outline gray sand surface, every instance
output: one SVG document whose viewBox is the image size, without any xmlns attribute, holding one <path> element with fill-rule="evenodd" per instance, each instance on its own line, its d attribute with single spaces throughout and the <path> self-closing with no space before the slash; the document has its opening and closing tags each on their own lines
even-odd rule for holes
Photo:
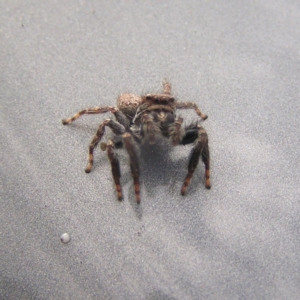
<svg viewBox="0 0 300 300">
<path fill-rule="evenodd" d="M 231 1 L 147 1 L 97 1 L 69 0 L 65 1 L 1 0 L 0 5 L 0 55 L 1 71 L 0 94 L 1 191 L 0 212 L 0 299 L 300 299 L 300 170 L 299 166 L 300 132 L 300 4 L 299 0 Z M 124 92 L 139 93 L 160 92 L 163 78 L 170 79 L 176 99 L 196 102 L 209 117 L 203 124 L 209 134 L 212 165 L 212 190 L 206 190 L 203 183 L 204 166 L 199 164 L 186 196 L 180 196 L 180 188 L 186 173 L 191 146 L 143 148 L 140 156 L 142 201 L 139 207 L 135 204 L 132 180 L 126 151 L 119 151 L 122 175 L 121 181 L 125 197 L 123 202 L 118 203 L 107 155 L 99 149 L 95 152 L 95 166 L 90 174 L 85 174 L 88 146 L 101 121 L 111 116 L 110 114 L 83 117 L 69 126 L 62 126 L 61 120 L 86 107 L 114 105 L 119 94 Z M 193 111 L 181 111 L 187 124 L 198 118 Z M 70 234 L 72 240 L 65 245 L 59 241 L 64 231 Z"/>
</svg>

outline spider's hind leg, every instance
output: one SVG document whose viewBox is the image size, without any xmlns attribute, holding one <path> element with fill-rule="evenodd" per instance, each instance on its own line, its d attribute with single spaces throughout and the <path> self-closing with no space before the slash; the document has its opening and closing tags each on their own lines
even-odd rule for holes
<svg viewBox="0 0 300 300">
<path fill-rule="evenodd" d="M 94 157 L 93 153 L 95 148 L 98 144 L 102 138 L 105 132 L 105 128 L 106 126 L 110 127 L 113 132 L 117 135 L 122 135 L 125 131 L 125 130 L 124 126 L 110 119 L 107 119 L 101 123 L 96 133 L 96 134 L 91 142 L 89 147 L 89 151 L 88 164 L 85 170 L 86 173 L 89 173 L 91 171 L 93 164 Z"/>
<path fill-rule="evenodd" d="M 200 156 L 200 154 L 205 165 L 205 187 L 209 190 L 211 186 L 210 181 L 210 160 L 209 156 L 208 137 L 206 132 L 203 128 L 199 126 L 197 130 L 199 132 L 197 133 L 198 139 L 196 143 L 196 144 L 192 150 L 188 166 L 188 173 L 185 179 L 181 189 L 181 194 L 184 195 L 188 186 L 189 185 L 194 172 L 198 164 Z M 193 135 L 195 138 L 195 133 L 192 128 L 191 130 L 189 139 L 193 140 Z M 185 139 L 184 138 L 182 143 L 184 143 Z"/>
</svg>

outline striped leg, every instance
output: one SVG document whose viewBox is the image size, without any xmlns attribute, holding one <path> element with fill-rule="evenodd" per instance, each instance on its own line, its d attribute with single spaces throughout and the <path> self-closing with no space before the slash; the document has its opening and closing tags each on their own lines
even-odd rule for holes
<svg viewBox="0 0 300 300">
<path fill-rule="evenodd" d="M 198 140 L 192 151 L 188 167 L 188 173 L 186 177 L 182 186 L 181 193 L 183 196 L 186 192 L 186 190 L 188 186 L 189 185 L 194 172 L 197 166 L 199 161 L 200 155 L 202 156 L 202 159 L 205 165 L 205 186 L 208 190 L 211 187 L 210 182 L 210 175 L 209 156 L 208 139 L 206 131 L 201 127 L 199 127 Z"/>
<path fill-rule="evenodd" d="M 123 196 L 120 181 L 121 174 L 120 169 L 120 164 L 118 159 L 113 150 L 114 146 L 114 143 L 110 140 L 107 144 L 107 154 L 111 164 L 112 173 L 114 180 L 117 193 L 118 197 L 118 199 L 120 202 L 123 198 Z"/>
<path fill-rule="evenodd" d="M 139 174 L 139 173 L 138 153 L 135 146 L 132 135 L 128 132 L 123 135 L 124 144 L 129 155 L 130 159 L 130 165 L 131 171 L 133 178 L 134 181 L 135 195 L 137 203 L 138 205 L 140 202 L 140 193 Z"/>
<path fill-rule="evenodd" d="M 81 116 L 87 114 L 99 114 L 109 112 L 116 113 L 118 110 L 118 108 L 110 106 L 105 106 L 107 107 L 98 107 L 85 109 L 77 113 L 71 117 L 66 119 L 63 119 L 62 122 L 63 125 L 66 125 L 74 121 L 80 117 Z"/>
<path fill-rule="evenodd" d="M 101 123 L 91 143 L 90 142 L 89 151 L 88 164 L 86 169 L 85 170 L 86 173 L 89 173 L 91 171 L 93 164 L 93 153 L 95 148 L 98 144 L 102 138 L 105 132 L 105 127 L 107 126 L 111 128 L 114 133 L 118 135 L 122 134 L 126 131 L 125 130 L 124 126 L 110 119 L 107 119 Z"/>
<path fill-rule="evenodd" d="M 203 120 L 207 119 L 208 116 L 207 115 L 202 113 L 196 104 L 192 102 L 176 102 L 176 108 L 179 109 L 194 109 L 196 111 L 197 115 L 199 115 Z"/>
<path fill-rule="evenodd" d="M 164 80 L 163 83 L 163 93 L 169 95 L 171 95 L 171 84 L 166 80 Z"/>
<path fill-rule="evenodd" d="M 209 150 L 208 145 L 207 143 L 203 149 L 202 154 L 202 160 L 205 165 L 205 186 L 208 190 L 209 189 L 211 188 L 210 177 L 210 163 Z"/>
<path fill-rule="evenodd" d="M 173 145 L 175 146 L 181 143 L 182 140 L 184 135 L 183 128 L 182 129 L 183 118 L 179 117 L 175 119 L 175 122 L 168 126 L 170 127 L 168 128 L 169 134 L 169 138 Z"/>
</svg>

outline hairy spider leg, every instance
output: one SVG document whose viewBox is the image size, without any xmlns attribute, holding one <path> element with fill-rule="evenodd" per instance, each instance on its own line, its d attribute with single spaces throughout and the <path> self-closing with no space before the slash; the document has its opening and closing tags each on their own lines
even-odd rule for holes
<svg viewBox="0 0 300 300">
<path fill-rule="evenodd" d="M 181 193 L 183 195 L 184 195 L 188 186 L 189 185 L 194 172 L 197 166 L 199 161 L 200 155 L 202 156 L 202 159 L 205 165 L 205 186 L 208 190 L 211 187 L 210 182 L 210 173 L 209 158 L 208 137 L 206 132 L 203 127 L 199 127 L 198 132 L 198 140 L 196 144 L 192 150 L 191 155 L 189 162 L 188 169 L 188 173 L 186 177 L 182 186 Z"/>
<path fill-rule="evenodd" d="M 170 125 L 169 126 L 168 131 L 169 135 L 169 139 L 172 143 L 175 146 L 182 142 L 183 136 L 184 136 L 182 127 L 183 119 L 182 117 L 179 117 L 175 119 L 175 122 Z"/>
<path fill-rule="evenodd" d="M 123 133 L 123 139 L 125 147 L 129 155 L 130 161 L 130 166 L 132 175 L 134 182 L 135 195 L 137 203 L 138 205 L 140 202 L 140 193 L 139 174 L 139 173 L 138 153 L 135 146 L 132 135 L 128 132 L 127 131 L 124 135 Z"/>
<path fill-rule="evenodd" d="M 203 120 L 207 119 L 208 116 L 207 115 L 202 113 L 196 104 L 192 102 L 176 102 L 175 105 L 176 103 L 176 108 L 179 109 L 194 109 L 196 111 L 197 115 L 199 115 Z"/>
<path fill-rule="evenodd" d="M 209 189 L 211 188 L 210 177 L 210 161 L 209 150 L 208 143 L 206 143 L 203 149 L 202 154 L 202 160 L 205 165 L 205 186 L 208 190 Z"/>
<path fill-rule="evenodd" d="M 171 84 L 166 80 L 164 80 L 163 83 L 163 93 L 169 95 L 171 95 Z"/>
<path fill-rule="evenodd" d="M 105 106 L 107 107 L 102 107 L 88 108 L 81 111 L 72 116 L 72 117 L 65 119 L 62 120 L 62 124 L 65 125 L 66 125 L 74 121 L 80 117 L 81 116 L 87 114 L 99 114 L 109 112 L 111 112 L 115 114 L 119 109 L 115 107 L 109 106 Z"/>
<path fill-rule="evenodd" d="M 129 129 L 131 125 L 130 120 L 121 110 L 118 109 L 114 112 L 113 113 L 117 121 L 124 126 L 126 130 L 130 130 Z"/>
<path fill-rule="evenodd" d="M 106 147 L 108 157 L 109 159 L 110 160 L 112 173 L 115 184 L 116 189 L 118 197 L 118 199 L 120 202 L 123 198 L 122 190 L 120 182 L 121 173 L 120 170 L 120 164 L 118 159 L 113 150 L 114 146 L 114 144 L 111 139 L 109 141 L 107 144 L 107 149 Z"/>
<path fill-rule="evenodd" d="M 113 132 L 117 135 L 122 135 L 125 131 L 125 130 L 124 126 L 116 122 L 111 119 L 107 119 L 101 123 L 96 133 L 96 134 L 90 144 L 89 149 L 88 164 L 85 170 L 86 173 L 89 173 L 91 170 L 93 165 L 94 155 L 93 156 L 94 149 L 98 144 L 102 138 L 105 132 L 105 128 L 106 126 L 110 127 Z"/>
</svg>

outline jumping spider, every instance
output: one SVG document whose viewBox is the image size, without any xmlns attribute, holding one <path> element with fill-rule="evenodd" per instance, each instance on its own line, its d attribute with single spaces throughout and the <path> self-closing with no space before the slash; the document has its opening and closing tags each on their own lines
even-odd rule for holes
<svg viewBox="0 0 300 300">
<path fill-rule="evenodd" d="M 74 121 L 84 114 L 99 114 L 109 112 L 115 115 L 116 121 L 107 119 L 101 123 L 89 147 L 88 165 L 84 172 L 88 173 L 92 170 L 94 156 L 93 155 L 94 150 L 104 135 L 106 125 L 112 130 L 114 137 L 106 143 L 100 144 L 102 150 L 106 151 L 111 164 L 112 173 L 114 180 L 119 201 L 123 200 L 123 196 L 120 181 L 121 174 L 119 161 L 114 152 L 114 148 L 120 148 L 124 145 L 129 155 L 131 171 L 134 183 L 136 202 L 140 204 L 139 164 L 137 147 L 144 141 L 148 141 L 149 144 L 155 144 L 160 137 L 167 137 L 174 146 L 195 143 L 190 156 L 188 167 L 188 172 L 181 189 L 181 194 L 184 195 L 199 161 L 200 155 L 205 166 L 205 186 L 208 190 L 211 186 L 210 181 L 210 175 L 208 137 L 206 131 L 200 126 L 198 122 L 185 127 L 182 126 L 183 118 L 176 115 L 176 109 L 193 109 L 204 120 L 208 117 L 201 112 L 195 103 L 189 102 L 177 102 L 171 94 L 171 86 L 169 82 L 163 81 L 163 94 L 149 94 L 142 96 L 131 94 L 123 94 L 119 96 L 116 107 L 111 106 L 90 108 L 81 111 L 70 118 L 61 120 L 64 125 L 68 124 Z"/>
</svg>

